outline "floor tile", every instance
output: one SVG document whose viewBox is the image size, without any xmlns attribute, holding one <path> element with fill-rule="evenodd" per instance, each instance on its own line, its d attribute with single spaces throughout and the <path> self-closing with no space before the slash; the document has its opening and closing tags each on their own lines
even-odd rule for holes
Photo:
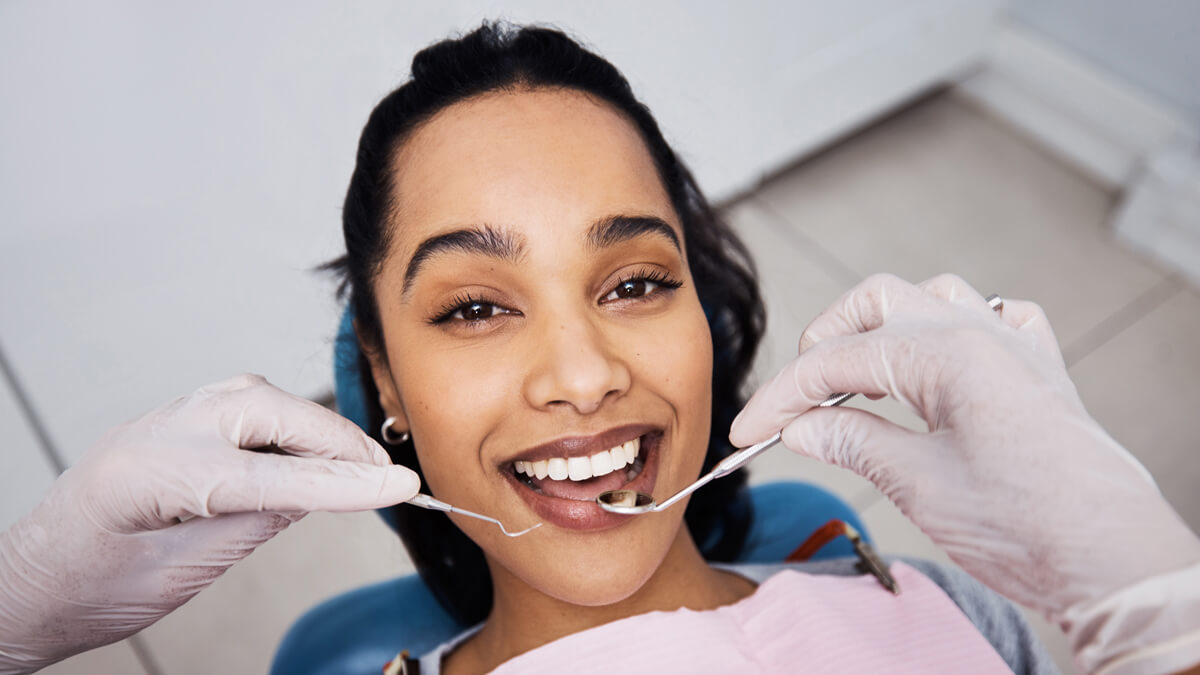
<svg viewBox="0 0 1200 675">
<path fill-rule="evenodd" d="M 759 194 L 764 202 L 822 249 L 862 276 L 887 271 L 916 282 L 945 271 L 960 274 L 982 292 L 1031 299 L 1044 306 L 1060 340 L 1065 346 L 1162 279 L 1165 274 L 1117 244 L 1104 225 L 1113 199 L 1110 194 L 1028 143 L 1012 131 L 946 94 L 919 104 L 766 184 Z"/>
<path fill-rule="evenodd" d="M 1092 416 L 1149 469 L 1164 494 L 1194 530 L 1200 531 L 1200 455 L 1196 452 L 1200 434 L 1196 426 L 1196 406 L 1200 397 L 1200 293 L 1190 289 L 1183 289 L 1128 328 L 1080 360 L 1070 371 L 1081 397 Z"/>
<path fill-rule="evenodd" d="M 846 290 L 844 285 L 822 269 L 818 253 L 806 248 L 786 231 L 786 223 L 780 223 L 753 200 L 745 200 L 730 208 L 726 215 L 749 249 L 758 268 L 760 284 L 767 308 L 767 329 L 755 363 L 753 380 L 762 383 L 795 357 L 798 340 L 808 322 Z M 858 509 L 874 500 L 869 483 L 848 471 L 797 455 L 778 446 L 756 459 L 750 468 L 751 484 L 783 480 L 801 480 L 815 483 L 832 491 Z"/>
<path fill-rule="evenodd" d="M 739 202 L 728 210 L 727 216 L 750 250 L 758 268 L 761 287 L 767 307 L 767 329 L 755 364 L 754 379 L 759 382 L 765 381 L 795 357 L 799 338 L 807 324 L 846 290 L 851 282 L 838 278 L 838 270 L 831 267 L 821 251 L 816 249 L 785 222 L 754 198 Z M 846 500 L 857 510 L 865 509 L 882 496 L 869 482 L 844 469 L 801 456 L 782 448 L 776 448 L 764 454 L 751 465 L 751 484 L 758 484 L 778 480 L 806 480 L 826 487 Z M 925 430 L 925 422 L 893 400 L 871 401 L 859 396 L 846 405 L 869 410 L 910 429 Z"/>
<path fill-rule="evenodd" d="M 861 514 L 878 550 L 884 554 L 919 558 L 954 567 L 958 566 L 928 536 L 915 525 L 889 500 L 883 498 Z M 1045 621 L 1035 612 L 1021 608 L 1026 617 L 1030 621 L 1042 642 L 1061 670 L 1067 673 L 1074 672 L 1065 637 L 1057 627 Z"/>
<path fill-rule="evenodd" d="M 144 675 L 146 672 L 127 642 L 123 641 L 80 654 L 38 672 L 42 675 Z M 165 675 L 174 675 L 174 669 L 166 671 Z"/>
<path fill-rule="evenodd" d="M 5 431 L 4 447 L 0 451 L 0 466 L 4 466 L 0 474 L 0 531 L 4 531 L 14 522 L 32 510 L 44 495 L 54 480 L 56 473 L 40 446 L 8 383 L 0 377 L 0 428 Z"/>
<path fill-rule="evenodd" d="M 265 673 L 286 630 L 310 607 L 336 594 L 374 582 L 410 573 L 413 569 L 397 536 L 374 513 L 336 514 L 313 513 L 266 544 L 186 605 L 143 633 L 148 648 L 155 660 L 166 667 L 168 675 L 206 675 L 210 673 Z"/>
</svg>

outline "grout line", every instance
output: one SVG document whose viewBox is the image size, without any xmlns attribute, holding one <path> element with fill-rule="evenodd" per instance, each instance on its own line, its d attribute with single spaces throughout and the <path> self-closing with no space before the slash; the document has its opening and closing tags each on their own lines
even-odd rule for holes
<svg viewBox="0 0 1200 675">
<path fill-rule="evenodd" d="M 44 425 L 34 409 L 31 401 L 16 375 L 2 347 L 0 347 L 0 369 L 25 417 L 37 439 L 45 456 L 59 474 L 66 470 L 67 464 L 49 436 Z M 162 675 L 163 671 L 157 664 L 144 644 L 140 635 L 132 635 L 126 641 L 147 675 Z"/>
<path fill-rule="evenodd" d="M 0 345 L 0 369 L 12 392 L 14 397 L 39 443 L 44 454 L 58 475 L 67 469 L 67 463 L 51 439 L 41 419 L 34 408 L 31 400 L 21 384 L 4 351 Z"/>
<path fill-rule="evenodd" d="M 1183 288 L 1175 276 L 1168 275 L 1134 299 L 1115 311 L 1062 350 L 1065 364 L 1070 369 L 1091 354 L 1176 295 L 1181 292 Z"/>
<path fill-rule="evenodd" d="M 767 216 L 766 220 L 778 233 L 790 239 L 820 267 L 837 281 L 853 286 L 860 282 L 863 276 L 843 262 L 832 253 L 791 223 L 771 205 L 755 193 L 745 201 L 752 203 Z"/>
<path fill-rule="evenodd" d="M 147 646 L 143 637 L 139 634 L 135 634 L 126 640 L 138 661 L 146 673 L 146 675 L 163 675 L 163 671 L 151 654 Z"/>
</svg>

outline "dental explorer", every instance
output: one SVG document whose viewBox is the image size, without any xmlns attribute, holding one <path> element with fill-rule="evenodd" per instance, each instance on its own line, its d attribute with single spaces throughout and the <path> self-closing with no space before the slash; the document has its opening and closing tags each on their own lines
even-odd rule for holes
<svg viewBox="0 0 1200 675">
<path fill-rule="evenodd" d="M 596 503 L 607 512 L 625 515 L 637 515 L 665 510 L 713 480 L 727 475 L 740 468 L 781 440 L 781 431 L 762 442 L 734 452 L 716 465 L 713 469 L 660 504 L 650 495 L 633 490 L 621 489 L 607 491 L 597 496 Z M 854 393 L 835 393 L 820 403 L 817 407 L 831 407 L 840 406 L 854 396 Z M 986 301 L 991 309 L 998 312 L 1003 308 L 1003 299 L 994 294 L 987 297 Z"/>
<path fill-rule="evenodd" d="M 541 526 L 540 522 L 524 530 L 516 532 L 509 532 L 499 520 L 453 506 L 423 493 L 419 493 L 405 503 L 430 510 L 453 513 L 486 521 L 496 524 L 507 537 L 519 537 Z"/>
</svg>

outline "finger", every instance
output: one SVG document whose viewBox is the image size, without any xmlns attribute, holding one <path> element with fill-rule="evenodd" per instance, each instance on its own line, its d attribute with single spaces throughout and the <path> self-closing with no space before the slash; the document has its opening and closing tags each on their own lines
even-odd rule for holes
<svg viewBox="0 0 1200 675">
<path fill-rule="evenodd" d="M 822 340 L 832 337 L 856 334 L 878 329 L 900 301 L 920 296 L 920 291 L 913 285 L 893 275 L 877 274 L 868 278 L 843 295 L 813 320 L 801 335 L 798 351 L 803 352 Z"/>
<path fill-rule="evenodd" d="M 161 593 L 162 581 L 166 581 L 173 599 L 184 601 L 210 585 L 232 565 L 250 555 L 254 550 L 304 516 L 300 514 L 263 512 L 220 515 L 210 518 L 195 518 L 169 528 L 164 534 L 172 539 L 172 564 L 165 568 L 157 567 L 151 573 L 137 576 L 145 583 L 149 584 L 148 590 Z M 169 578 L 161 581 L 154 578 L 155 574 L 166 574 Z"/>
<path fill-rule="evenodd" d="M 1043 309 L 1037 304 L 1029 301 L 1005 299 L 1003 306 L 999 313 L 1001 318 L 1006 324 L 1019 331 L 1030 332 L 1038 335 L 1041 339 L 1057 348 L 1058 343 L 1048 319 Z"/>
<path fill-rule="evenodd" d="M 872 482 L 884 493 L 892 496 L 905 481 L 901 466 L 896 459 L 915 454 L 911 446 L 926 441 L 926 435 L 906 429 L 867 411 L 844 408 L 826 408 L 812 410 L 792 420 L 782 431 L 782 440 L 785 446 L 797 453 L 849 470 Z"/>
<path fill-rule="evenodd" d="M 982 310 L 992 311 L 985 298 L 974 288 L 959 276 L 947 273 L 939 275 L 918 284 L 921 291 L 930 296 L 947 302 L 951 304 L 960 305 Z"/>
<path fill-rule="evenodd" d="M 799 415 L 816 406 L 834 393 L 853 392 L 875 396 L 890 395 L 907 404 L 911 397 L 900 386 L 909 386 L 907 369 L 914 365 L 915 342 L 877 333 L 867 334 L 833 338 L 816 344 L 792 361 L 753 395 L 731 426 L 730 440 L 737 447 L 743 447 L 766 439 Z M 897 366 L 906 370 L 900 373 L 895 370 Z"/>
<path fill-rule="evenodd" d="M 203 475 L 190 480 L 180 496 L 179 511 L 199 516 L 264 511 L 292 513 L 319 511 L 348 512 L 380 508 L 406 501 L 417 493 L 420 483 L 415 473 L 405 467 L 397 465 L 381 466 L 320 458 L 305 458 L 258 453 L 232 452 L 220 461 L 214 461 Z"/>
<path fill-rule="evenodd" d="M 354 423 L 316 403 L 283 391 L 262 380 L 251 386 L 224 392 L 214 397 L 212 405 L 218 408 L 218 427 L 222 436 L 237 447 L 249 449 L 275 446 L 294 455 L 305 457 L 317 457 L 383 465 L 392 464 L 388 454 Z"/>
<path fill-rule="evenodd" d="M 196 394 L 209 394 L 226 393 L 261 385 L 268 384 L 266 378 L 260 375 L 251 373 L 242 373 L 218 382 L 206 385 L 201 387 L 196 390 Z"/>
</svg>

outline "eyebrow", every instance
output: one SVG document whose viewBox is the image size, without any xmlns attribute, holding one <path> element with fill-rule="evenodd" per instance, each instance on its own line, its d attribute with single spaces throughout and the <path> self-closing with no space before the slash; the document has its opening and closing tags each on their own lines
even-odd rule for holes
<svg viewBox="0 0 1200 675">
<path fill-rule="evenodd" d="M 449 252 L 459 252 L 480 255 L 513 262 L 518 260 L 524 255 L 524 243 L 521 237 L 505 230 L 486 225 L 463 228 L 430 237 L 421 242 L 406 267 L 403 292 L 407 293 L 413 281 L 424 264 L 431 258 L 437 255 Z"/>
<path fill-rule="evenodd" d="M 677 251 L 682 252 L 680 242 L 673 228 L 661 218 L 650 216 L 631 216 L 619 215 L 609 217 L 596 222 L 589 229 L 587 236 L 590 246 L 595 249 L 607 248 L 646 235 L 658 235 L 667 239 Z"/>
<path fill-rule="evenodd" d="M 433 236 L 421 241 L 406 268 L 402 293 L 407 293 L 416 277 L 427 262 L 435 256 L 452 252 L 474 254 L 511 262 L 519 261 L 525 254 L 525 243 L 521 236 L 506 230 L 488 225 L 466 227 Z M 676 250 L 682 252 L 678 237 L 670 225 L 660 218 L 652 216 L 631 216 L 620 215 L 604 218 L 594 223 L 589 229 L 586 236 L 588 244 L 593 249 L 608 248 L 647 235 L 662 236 L 673 245 Z"/>
</svg>

